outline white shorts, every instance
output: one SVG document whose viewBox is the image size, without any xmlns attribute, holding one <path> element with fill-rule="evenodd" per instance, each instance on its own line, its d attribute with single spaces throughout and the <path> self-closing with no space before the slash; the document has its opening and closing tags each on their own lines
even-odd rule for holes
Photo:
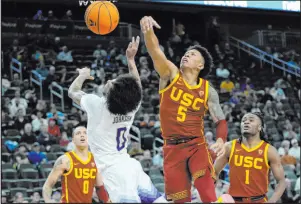
<svg viewBox="0 0 301 204">
<path fill-rule="evenodd" d="M 117 163 L 110 166 L 106 168 L 101 172 L 104 180 L 104 184 L 110 198 L 113 203 L 151 203 L 161 196 L 161 195 L 152 183 L 149 177 L 143 170 L 140 162 L 135 159 L 128 157 L 124 157 Z"/>
</svg>

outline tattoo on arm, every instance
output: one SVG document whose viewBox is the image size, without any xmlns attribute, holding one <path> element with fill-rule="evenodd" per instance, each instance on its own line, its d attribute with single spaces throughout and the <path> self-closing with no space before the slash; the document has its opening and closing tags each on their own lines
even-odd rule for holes
<svg viewBox="0 0 301 204">
<path fill-rule="evenodd" d="M 221 108 L 219 101 L 219 97 L 217 91 L 210 85 L 209 84 L 209 88 L 208 105 L 209 111 L 212 118 L 215 123 L 221 120 L 225 119 L 225 116 Z"/>
<path fill-rule="evenodd" d="M 85 95 L 85 92 L 81 91 L 83 83 L 84 83 L 85 79 L 80 76 L 78 76 L 73 82 L 69 88 L 68 92 L 68 96 L 76 103 L 79 105 L 80 105 L 80 101 L 82 96 Z"/>
<path fill-rule="evenodd" d="M 53 187 L 56 183 L 61 175 L 62 175 L 65 168 L 64 165 L 63 161 L 63 157 L 60 157 L 55 163 L 52 170 L 47 179 L 43 187 L 43 192 L 42 190 L 43 197 L 46 203 L 49 202 L 51 202 L 51 199 Z M 70 164 L 70 161 L 68 160 L 67 164 L 71 165 Z"/>
</svg>

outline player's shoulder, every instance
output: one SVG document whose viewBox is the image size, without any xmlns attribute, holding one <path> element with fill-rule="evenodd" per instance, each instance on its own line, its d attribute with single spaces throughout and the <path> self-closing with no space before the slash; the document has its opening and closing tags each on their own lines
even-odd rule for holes
<svg viewBox="0 0 301 204">
<path fill-rule="evenodd" d="M 68 156 L 68 153 L 66 153 L 62 155 L 58 158 L 57 159 L 55 162 L 54 167 L 59 168 L 57 169 L 61 169 L 68 170 L 70 166 L 71 159 L 72 158 Z"/>
<path fill-rule="evenodd" d="M 86 100 L 101 100 L 105 97 L 101 97 L 97 95 L 93 94 L 86 94 L 81 98 L 84 98 Z"/>
</svg>

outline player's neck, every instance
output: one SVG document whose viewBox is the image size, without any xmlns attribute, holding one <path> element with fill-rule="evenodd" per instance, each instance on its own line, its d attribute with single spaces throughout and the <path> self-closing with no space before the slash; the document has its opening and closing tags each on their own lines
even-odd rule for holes
<svg viewBox="0 0 301 204">
<path fill-rule="evenodd" d="M 243 141 L 242 142 L 246 147 L 251 148 L 256 147 L 261 141 L 261 139 L 260 138 L 256 136 L 251 136 L 253 137 L 243 137 Z"/>
<path fill-rule="evenodd" d="M 196 71 L 194 70 L 185 69 L 181 69 L 182 76 L 187 83 L 192 86 L 193 86 L 197 85 L 198 81 L 198 75 Z"/>
<path fill-rule="evenodd" d="M 87 158 L 89 153 L 88 148 L 75 148 L 74 152 L 77 153 L 75 154 L 82 158 Z"/>
</svg>

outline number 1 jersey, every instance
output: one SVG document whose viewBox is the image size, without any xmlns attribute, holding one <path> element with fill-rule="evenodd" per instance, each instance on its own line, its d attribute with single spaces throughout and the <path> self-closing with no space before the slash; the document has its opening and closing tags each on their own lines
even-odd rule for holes
<svg viewBox="0 0 301 204">
<path fill-rule="evenodd" d="M 120 161 L 125 156 L 129 156 L 127 153 L 128 140 L 130 139 L 129 135 L 129 131 L 134 119 L 135 114 L 138 109 L 140 104 L 136 110 L 126 115 L 115 115 L 110 113 L 107 107 L 106 101 L 106 97 L 100 97 L 96 95 L 92 94 L 87 94 L 82 97 L 81 102 L 81 106 L 83 110 L 87 112 L 88 120 L 87 127 L 88 141 L 91 151 L 94 155 L 97 166 L 101 170 L 115 163 Z"/>
</svg>

